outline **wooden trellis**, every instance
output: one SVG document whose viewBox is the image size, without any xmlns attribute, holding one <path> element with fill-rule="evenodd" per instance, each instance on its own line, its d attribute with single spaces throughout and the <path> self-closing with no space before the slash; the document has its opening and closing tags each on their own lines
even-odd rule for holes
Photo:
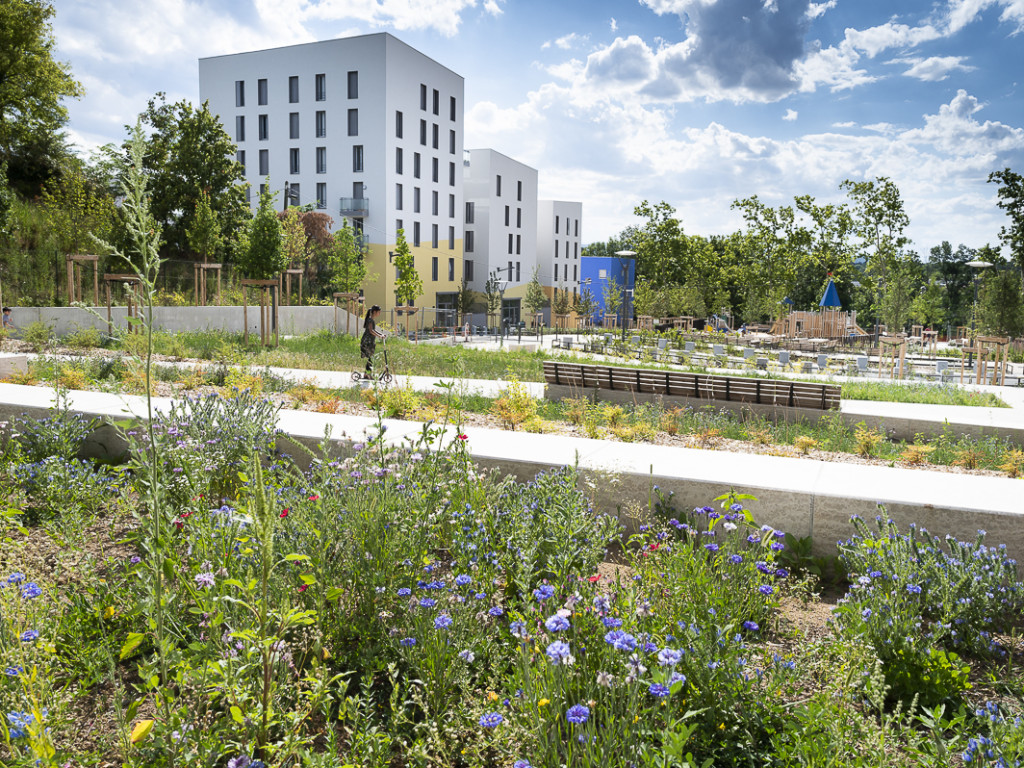
<svg viewBox="0 0 1024 768">
<path fill-rule="evenodd" d="M 282 304 L 290 305 L 290 299 L 292 291 L 292 280 L 293 276 L 298 276 L 298 305 L 302 306 L 303 280 L 304 270 L 300 268 L 291 268 L 285 270 L 283 274 L 285 285 Z"/>
<path fill-rule="evenodd" d="M 1007 337 L 998 337 L 978 336 L 973 345 L 962 348 L 960 383 L 964 382 L 965 358 L 970 354 L 977 356 L 977 364 L 975 370 L 975 384 L 989 383 L 993 385 L 1004 385 L 1011 339 Z M 988 364 L 992 361 L 992 373 L 990 381 L 988 374 Z"/>
<path fill-rule="evenodd" d="M 113 303 L 112 288 L 113 284 L 121 284 L 125 286 L 126 294 L 128 331 L 138 332 L 141 326 L 142 282 L 138 276 L 131 274 L 107 274 L 103 276 L 105 287 L 105 293 L 108 323 L 108 334 L 113 336 L 112 307 Z"/>
<path fill-rule="evenodd" d="M 94 306 L 99 306 L 100 299 L 99 284 L 99 255 L 91 254 L 67 254 L 66 257 L 68 305 L 83 301 L 82 280 L 82 271 L 85 265 L 91 265 L 93 271 L 94 295 Z"/>
<path fill-rule="evenodd" d="M 280 278 L 267 280 L 244 279 L 240 281 L 243 295 L 242 301 L 243 309 L 244 341 L 248 343 L 248 326 L 247 322 L 248 300 L 247 288 L 256 288 L 259 292 L 260 322 L 260 337 L 262 346 L 270 346 L 270 340 L 272 335 L 274 347 L 279 344 L 279 327 L 278 302 L 274 301 L 276 291 L 280 291 Z"/>
<path fill-rule="evenodd" d="M 362 307 L 365 299 L 357 292 L 333 292 L 334 306 L 334 317 L 335 333 L 339 334 L 339 322 L 338 317 L 341 300 L 346 303 L 346 307 L 349 317 L 354 316 L 358 318 L 362 316 Z M 347 319 L 345 332 L 349 334 L 349 323 Z"/>
<path fill-rule="evenodd" d="M 194 263 L 194 270 L 195 298 L 195 306 L 206 306 L 208 303 L 208 296 L 209 272 L 216 271 L 217 300 L 219 302 L 221 294 L 221 283 L 222 263 Z"/>
<path fill-rule="evenodd" d="M 879 377 L 886 371 L 890 378 L 904 378 L 906 373 L 905 361 L 907 346 L 907 341 L 906 337 L 888 336 L 879 337 L 880 352 L 879 365 Z"/>
</svg>

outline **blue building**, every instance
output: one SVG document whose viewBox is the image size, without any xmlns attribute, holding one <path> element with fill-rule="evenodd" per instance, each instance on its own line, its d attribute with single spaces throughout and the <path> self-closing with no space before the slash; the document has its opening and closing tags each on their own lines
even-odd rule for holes
<svg viewBox="0 0 1024 768">
<path fill-rule="evenodd" d="M 606 294 L 613 290 L 623 295 L 617 312 L 619 327 L 623 327 L 623 320 L 633 318 L 633 291 L 635 283 L 635 258 L 630 256 L 591 257 L 583 256 L 581 260 L 581 272 L 580 291 L 590 290 L 598 307 L 593 318 L 595 324 L 600 325 L 606 311 L 605 304 Z"/>
</svg>

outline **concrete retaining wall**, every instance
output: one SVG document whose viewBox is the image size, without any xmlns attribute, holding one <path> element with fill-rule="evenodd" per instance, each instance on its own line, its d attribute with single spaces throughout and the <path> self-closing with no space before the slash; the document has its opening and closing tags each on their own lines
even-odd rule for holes
<svg viewBox="0 0 1024 768">
<path fill-rule="evenodd" d="M 155 328 L 169 332 L 217 330 L 239 333 L 243 331 L 243 308 L 239 306 L 218 306 L 188 307 L 154 307 L 153 316 Z M 107 331 L 107 307 L 82 308 L 72 307 L 13 307 L 12 315 L 17 326 L 23 328 L 34 322 L 43 322 L 53 327 L 57 336 L 64 336 L 80 328 L 95 328 L 103 332 Z M 335 311 L 333 306 L 281 306 L 279 310 L 281 335 L 302 334 L 324 329 L 335 330 Z M 346 320 L 349 333 L 361 334 L 361 319 L 339 308 L 338 313 L 339 333 L 346 333 Z M 248 328 L 250 333 L 259 334 L 259 306 L 249 306 L 248 311 Z M 126 307 L 112 307 L 111 314 L 113 325 L 118 328 L 125 328 Z"/>
</svg>

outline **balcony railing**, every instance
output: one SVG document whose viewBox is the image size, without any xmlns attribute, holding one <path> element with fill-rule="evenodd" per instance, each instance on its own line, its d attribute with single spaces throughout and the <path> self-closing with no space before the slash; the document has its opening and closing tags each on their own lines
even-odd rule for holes
<svg viewBox="0 0 1024 768">
<path fill-rule="evenodd" d="M 368 216 L 369 202 L 368 198 L 348 198 L 342 197 L 340 203 L 340 214 L 346 216 Z"/>
</svg>

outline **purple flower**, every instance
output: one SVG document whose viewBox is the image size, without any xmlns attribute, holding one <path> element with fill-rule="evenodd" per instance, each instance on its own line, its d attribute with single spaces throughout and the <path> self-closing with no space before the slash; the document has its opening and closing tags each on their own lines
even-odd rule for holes
<svg viewBox="0 0 1024 768">
<path fill-rule="evenodd" d="M 211 589 L 215 584 L 215 575 L 211 572 L 205 572 L 197 574 L 194 579 L 197 586 L 202 589 Z"/>
<path fill-rule="evenodd" d="M 473 651 L 467 649 L 459 652 L 458 657 L 467 663 L 471 663 L 475 660 L 475 655 Z"/>
<path fill-rule="evenodd" d="M 141 558 L 138 556 L 132 556 L 129 561 L 130 564 L 133 565 L 137 564 L 141 562 Z"/>
<path fill-rule="evenodd" d="M 499 725 L 503 722 L 503 716 L 497 712 L 490 712 L 481 716 L 479 720 L 479 726 L 486 728 L 493 728 Z"/>
<path fill-rule="evenodd" d="M 504 615 L 504 609 L 500 606 L 494 606 L 487 611 L 489 615 L 496 618 Z"/>
<path fill-rule="evenodd" d="M 454 583 L 459 587 L 466 586 L 472 583 L 472 577 L 466 574 L 461 574 L 455 577 Z"/>
<path fill-rule="evenodd" d="M 543 584 L 533 591 L 533 596 L 539 601 L 543 601 L 554 596 L 555 592 L 554 588 L 549 585 Z"/>
<path fill-rule="evenodd" d="M 739 554 L 734 554 L 729 557 L 729 561 L 733 564 L 739 564 L 743 562 L 743 557 Z"/>
<path fill-rule="evenodd" d="M 452 619 L 446 614 L 441 613 L 437 616 L 434 621 L 434 625 L 435 629 L 446 629 L 450 627 L 452 623 Z"/>
<path fill-rule="evenodd" d="M 513 768 L 533 768 L 529 762 L 525 760 L 518 760 L 513 763 Z"/>
<path fill-rule="evenodd" d="M 545 626 L 549 632 L 557 632 L 566 630 L 570 628 L 570 623 L 567 618 L 559 614 L 557 614 L 545 620 Z"/>
<path fill-rule="evenodd" d="M 407 637 L 400 640 L 399 643 L 401 646 L 410 647 L 415 646 L 417 641 L 414 637 Z"/>
<path fill-rule="evenodd" d="M 604 637 L 605 641 L 617 650 L 624 651 L 631 651 L 635 649 L 637 644 L 635 637 L 621 630 L 617 629 L 607 633 Z"/>
<path fill-rule="evenodd" d="M 711 553 L 715 553 L 719 551 L 719 545 L 713 542 L 704 545 L 704 547 L 707 551 Z"/>
<path fill-rule="evenodd" d="M 673 666 L 679 662 L 682 658 L 683 653 L 679 650 L 670 648 L 665 648 L 658 653 L 658 661 L 661 666 Z"/>
<path fill-rule="evenodd" d="M 31 582 L 24 585 L 21 590 L 21 596 L 25 599 L 33 599 L 43 594 L 41 589 L 35 582 Z"/>
<path fill-rule="evenodd" d="M 865 608 L 862 612 L 861 616 L 865 619 L 869 619 L 870 618 L 872 614 L 872 610 L 869 608 Z"/>
<path fill-rule="evenodd" d="M 589 708 L 581 704 L 577 704 L 567 710 L 566 714 L 566 718 L 569 723 L 576 724 L 583 724 L 588 720 L 590 712 Z"/>
<path fill-rule="evenodd" d="M 419 606 L 423 608 L 432 608 L 436 606 L 436 601 L 431 598 L 425 597 L 420 599 Z"/>
<path fill-rule="evenodd" d="M 243 755 L 230 759 L 227 764 L 227 768 L 247 768 L 250 766 L 251 762 L 250 758 Z"/>
<path fill-rule="evenodd" d="M 411 595 L 411 589 L 406 587 L 397 589 L 397 595 L 401 597 L 407 596 Z"/>
<path fill-rule="evenodd" d="M 907 584 L 906 587 L 907 592 L 913 594 L 919 594 L 923 591 L 919 585 L 911 584 Z"/>
<path fill-rule="evenodd" d="M 18 572 L 13 572 L 7 579 L 7 583 L 14 585 L 19 584 L 25 581 L 26 577 L 24 573 Z"/>
<path fill-rule="evenodd" d="M 649 686 L 649 693 L 656 698 L 663 698 L 668 696 L 670 692 L 669 688 L 662 684 L 658 683 L 654 683 Z"/>
<path fill-rule="evenodd" d="M 602 618 L 602 622 L 605 628 L 611 629 L 618 628 L 622 626 L 622 620 L 616 617 L 612 617 L 608 616 Z"/>
<path fill-rule="evenodd" d="M 557 665 L 561 664 L 568 665 L 572 663 L 574 659 L 571 654 L 569 645 L 562 641 L 553 641 L 547 648 L 545 652 L 553 664 Z"/>
<path fill-rule="evenodd" d="M 754 632 L 759 631 L 759 625 L 753 621 L 748 620 L 743 622 L 742 626 L 749 631 Z"/>
<path fill-rule="evenodd" d="M 523 638 L 527 635 L 524 622 L 516 620 L 510 624 L 510 630 L 513 635 L 518 638 Z"/>
<path fill-rule="evenodd" d="M 773 594 L 774 590 L 771 585 L 761 585 L 758 589 L 759 592 L 765 596 L 769 596 Z"/>
<path fill-rule="evenodd" d="M 35 630 L 27 630 L 20 635 L 20 640 L 23 642 L 33 642 L 39 638 L 39 632 Z"/>
</svg>

